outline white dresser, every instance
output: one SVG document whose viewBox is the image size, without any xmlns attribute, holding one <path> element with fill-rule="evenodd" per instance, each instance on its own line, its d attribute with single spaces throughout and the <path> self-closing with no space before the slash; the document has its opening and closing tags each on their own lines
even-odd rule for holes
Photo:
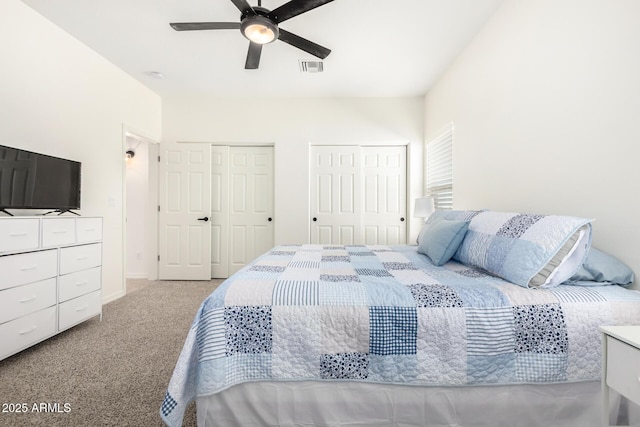
<svg viewBox="0 0 640 427">
<path fill-rule="evenodd" d="M 101 292 L 102 238 L 102 218 L 96 217 L 1 217 L 0 222 L 0 360 L 5 358 L 86 320 L 102 313 Z"/>
<path fill-rule="evenodd" d="M 640 326 L 603 326 L 599 328 L 602 335 L 602 407 L 602 426 L 609 427 L 609 390 L 613 389 L 636 404 L 640 406 Z"/>
</svg>

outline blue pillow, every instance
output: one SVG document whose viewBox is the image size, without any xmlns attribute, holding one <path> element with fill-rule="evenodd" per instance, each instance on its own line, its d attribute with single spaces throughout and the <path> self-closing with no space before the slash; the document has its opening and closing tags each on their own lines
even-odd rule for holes
<svg viewBox="0 0 640 427">
<path fill-rule="evenodd" d="M 593 247 L 592 246 L 584 263 L 566 284 L 586 286 L 591 285 L 598 285 L 615 284 L 625 286 L 630 285 L 634 280 L 634 274 L 632 270 L 620 260 L 613 256 L 603 252 Z"/>
<path fill-rule="evenodd" d="M 469 221 L 458 221 L 442 219 L 431 224 L 425 229 L 418 246 L 418 252 L 428 256 L 435 265 L 440 266 L 449 261 L 454 255 L 461 243 L 468 229 Z"/>
<path fill-rule="evenodd" d="M 584 262 L 591 240 L 592 227 L 590 219 L 566 216 L 529 214 L 489 211 L 484 211 L 474 216 L 469 225 L 469 229 L 453 259 L 467 266 L 480 268 L 512 283 L 528 288 L 546 288 L 556 286 L 570 278 Z"/>
<path fill-rule="evenodd" d="M 422 228 L 417 238 L 416 243 L 419 245 L 422 238 L 427 229 L 434 223 L 444 219 L 444 220 L 465 221 L 469 221 L 475 216 L 483 211 L 480 210 L 454 210 L 436 209 L 428 218 Z"/>
</svg>

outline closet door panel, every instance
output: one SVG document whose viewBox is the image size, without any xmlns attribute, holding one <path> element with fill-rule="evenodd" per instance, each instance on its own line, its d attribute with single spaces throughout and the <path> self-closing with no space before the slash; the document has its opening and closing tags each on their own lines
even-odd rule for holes
<svg viewBox="0 0 640 427">
<path fill-rule="evenodd" d="M 317 244 L 357 244 L 382 245 L 405 244 L 407 231 L 406 204 L 406 146 L 312 146 L 310 153 L 310 242 Z"/>
</svg>

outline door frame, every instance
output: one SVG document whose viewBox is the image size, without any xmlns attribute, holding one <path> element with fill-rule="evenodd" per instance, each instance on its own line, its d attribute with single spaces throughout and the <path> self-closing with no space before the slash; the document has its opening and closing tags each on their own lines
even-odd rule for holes
<svg viewBox="0 0 640 427">
<path fill-rule="evenodd" d="M 121 150 L 122 156 L 122 217 L 123 221 L 122 234 L 122 296 L 126 295 L 127 257 L 127 229 L 126 225 L 127 211 L 127 171 L 126 158 L 125 154 L 128 146 L 128 139 L 134 139 L 147 144 L 149 148 L 149 167 L 148 176 L 149 188 L 148 195 L 149 199 L 147 204 L 146 217 L 148 222 L 147 229 L 147 241 L 145 245 L 148 251 L 149 258 L 147 266 L 148 270 L 148 280 L 158 280 L 158 265 L 156 261 L 159 253 L 158 240 L 157 234 L 158 228 L 158 214 L 155 208 L 158 204 L 158 166 L 157 161 L 152 161 L 152 152 L 159 153 L 160 143 L 142 132 L 130 126 L 122 124 L 122 133 Z"/>
</svg>

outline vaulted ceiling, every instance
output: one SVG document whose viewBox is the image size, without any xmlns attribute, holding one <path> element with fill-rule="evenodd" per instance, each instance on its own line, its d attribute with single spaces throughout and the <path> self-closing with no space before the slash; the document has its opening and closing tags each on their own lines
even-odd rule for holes
<svg viewBox="0 0 640 427">
<path fill-rule="evenodd" d="M 488 19 L 502 0 L 336 0 L 281 23 L 281 28 L 328 48 L 333 52 L 323 61 L 323 73 L 304 73 L 300 71 L 299 60 L 318 60 L 313 56 L 279 40 L 263 46 L 259 70 L 244 70 L 249 43 L 238 30 L 175 31 L 169 26 L 169 22 L 239 22 L 241 12 L 229 0 L 24 0 L 22 1 L 161 96 L 170 95 L 198 94 L 228 97 L 399 97 L 424 95 Z M 284 0 L 262 0 L 262 7 L 272 10 L 284 4 Z M 157 78 L 154 72 L 162 73 L 163 78 Z M 254 7 L 257 0 L 249 0 Z"/>
</svg>

